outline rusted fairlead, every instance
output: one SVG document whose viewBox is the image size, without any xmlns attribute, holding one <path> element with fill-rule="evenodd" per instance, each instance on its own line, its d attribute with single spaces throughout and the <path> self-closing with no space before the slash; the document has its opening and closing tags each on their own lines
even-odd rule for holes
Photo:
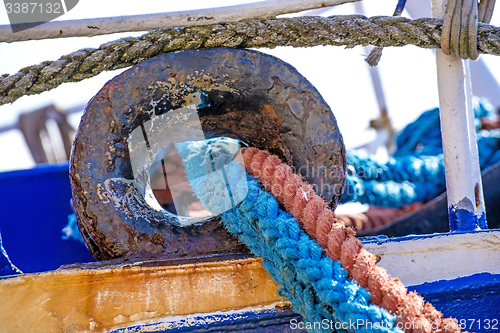
<svg viewBox="0 0 500 333">
<path fill-rule="evenodd" d="M 332 112 L 315 88 L 291 66 L 274 57 L 254 51 L 221 48 L 205 50 L 172 53 L 148 60 L 124 72 L 106 84 L 87 106 L 77 133 L 70 165 L 70 173 L 74 206 L 80 230 L 92 254 L 99 260 L 128 256 L 178 256 L 245 251 L 215 218 L 189 219 L 175 215 L 159 207 L 152 196 L 149 176 L 155 155 L 169 144 L 222 136 L 238 139 L 246 144 L 268 150 L 278 155 L 313 184 L 317 184 L 324 199 L 334 208 L 343 192 L 346 162 L 343 141 Z"/>
</svg>

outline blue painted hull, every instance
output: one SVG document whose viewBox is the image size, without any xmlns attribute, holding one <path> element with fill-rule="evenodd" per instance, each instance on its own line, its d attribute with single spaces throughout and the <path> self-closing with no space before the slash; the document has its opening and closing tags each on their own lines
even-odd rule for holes
<svg viewBox="0 0 500 333">
<path fill-rule="evenodd" d="M 27 170 L 8 172 L 0 174 L 0 230 L 4 247 L 10 259 L 19 269 L 25 273 L 41 272 L 56 269 L 62 265 L 70 263 L 95 261 L 88 251 L 84 244 L 73 239 L 62 240 L 63 233 L 62 229 L 68 224 L 68 216 L 72 213 L 68 163 L 54 166 L 45 166 Z"/>
<path fill-rule="evenodd" d="M 446 280 L 409 287 L 408 289 L 416 291 L 423 296 L 425 300 L 431 303 L 447 317 L 453 317 L 458 319 L 463 331 L 476 332 L 492 332 L 500 330 L 500 275 L 494 274 L 483 273 L 471 276 L 450 280 Z"/>
</svg>

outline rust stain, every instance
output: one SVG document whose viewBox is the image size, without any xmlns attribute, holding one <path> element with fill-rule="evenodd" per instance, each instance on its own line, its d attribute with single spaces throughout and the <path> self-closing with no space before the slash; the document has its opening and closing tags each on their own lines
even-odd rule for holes
<svg viewBox="0 0 500 333">
<path fill-rule="evenodd" d="M 274 109 L 269 105 L 268 104 L 264 104 L 261 108 L 261 113 L 263 117 L 264 118 L 268 118 L 274 122 L 279 124 L 280 127 L 282 124 L 281 120 L 279 118 L 276 114 Z"/>
<path fill-rule="evenodd" d="M 477 209 L 480 205 L 481 204 L 480 199 L 480 195 L 479 184 L 476 183 L 474 187 L 474 190 L 475 198 L 476 207 Z"/>
</svg>

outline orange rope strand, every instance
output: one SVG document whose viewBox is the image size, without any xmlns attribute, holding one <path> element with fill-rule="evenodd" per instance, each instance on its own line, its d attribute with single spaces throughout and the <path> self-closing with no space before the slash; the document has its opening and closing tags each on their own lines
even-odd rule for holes
<svg viewBox="0 0 500 333">
<path fill-rule="evenodd" d="M 453 325 L 457 319 L 446 318 L 429 303 L 425 302 L 421 296 L 414 292 L 407 293 L 407 290 L 399 279 L 390 277 L 384 269 L 376 265 L 376 257 L 362 248 L 362 244 L 355 236 L 355 231 L 338 219 L 322 198 L 315 193 L 312 186 L 306 182 L 298 175 L 293 173 L 291 168 L 287 165 L 282 163 L 278 157 L 267 152 L 256 148 L 242 148 L 243 159 L 248 173 L 252 176 L 257 177 L 266 190 L 271 192 L 276 198 L 294 217 L 310 236 L 318 242 L 332 260 L 341 262 L 351 278 L 369 291 L 372 296 L 371 302 L 398 316 L 397 322 L 407 333 L 431 332 L 431 327 L 437 327 L 436 332 L 445 333 L 460 332 L 458 325 Z"/>
</svg>

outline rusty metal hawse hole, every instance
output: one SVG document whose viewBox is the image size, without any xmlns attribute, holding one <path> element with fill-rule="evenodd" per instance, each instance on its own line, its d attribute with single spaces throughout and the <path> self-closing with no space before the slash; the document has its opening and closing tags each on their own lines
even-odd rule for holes
<svg viewBox="0 0 500 333">
<path fill-rule="evenodd" d="M 215 218 L 181 216 L 168 211 L 168 203 L 174 201 L 172 194 L 155 191 L 152 184 L 163 181 L 166 190 L 161 154 L 167 154 L 169 144 L 197 141 L 224 136 L 239 140 L 261 149 L 267 149 L 279 155 L 311 183 L 322 189 L 319 194 L 334 208 L 342 195 L 345 179 L 345 149 L 333 113 L 315 88 L 291 66 L 276 58 L 256 51 L 225 48 L 174 52 L 145 61 L 128 69 L 108 82 L 88 104 L 75 138 L 70 165 L 70 173 L 73 201 L 79 227 L 92 254 L 99 260 L 141 255 L 177 257 L 239 251 L 244 248 L 221 225 Z M 163 156 L 166 174 L 172 160 Z M 317 170 L 340 170 L 334 178 L 327 172 Z M 167 210 L 159 206 L 160 202 L 167 206 Z M 192 223 L 190 219 L 198 219 L 199 223 Z M 167 197 L 162 203 L 161 194 Z"/>
</svg>

